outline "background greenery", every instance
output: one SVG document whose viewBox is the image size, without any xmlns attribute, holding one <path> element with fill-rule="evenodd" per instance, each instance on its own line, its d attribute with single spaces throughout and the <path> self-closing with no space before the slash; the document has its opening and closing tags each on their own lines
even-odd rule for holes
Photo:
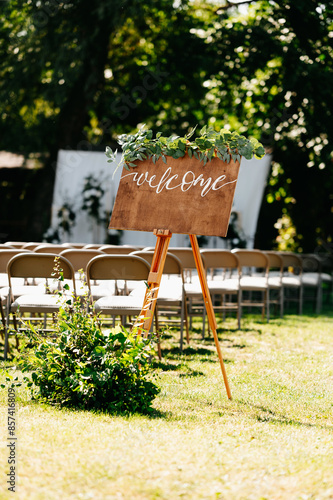
<svg viewBox="0 0 333 500">
<path fill-rule="evenodd" d="M 242 2 L 241 12 L 228 1 L 150 0 L 99 1 L 95 0 L 30 0 L 25 2 L 10 0 L 0 4 L 0 139 L 0 149 L 37 157 L 36 165 L 42 168 L 18 176 L 9 174 L 5 168 L 0 170 L 1 220 L 16 217 L 17 232 L 22 235 L 26 226 L 30 239 L 39 239 L 48 226 L 57 151 L 63 149 L 103 150 L 118 134 L 133 132 L 142 122 L 168 136 L 173 132 L 182 135 L 197 123 L 201 126 L 209 124 L 219 128 L 227 124 L 241 133 L 254 136 L 272 150 L 273 164 L 260 216 L 256 245 L 265 248 L 274 244 L 280 227 L 280 243 L 311 252 L 318 243 L 331 243 L 333 222 L 332 123 L 333 95 L 333 9 L 329 0 L 259 1 Z M 8 226 L 0 232 L 8 234 Z"/>
</svg>

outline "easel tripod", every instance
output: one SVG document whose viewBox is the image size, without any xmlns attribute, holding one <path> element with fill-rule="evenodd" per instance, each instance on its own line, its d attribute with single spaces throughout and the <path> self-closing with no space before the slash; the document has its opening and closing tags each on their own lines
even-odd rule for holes
<svg viewBox="0 0 333 500">
<path fill-rule="evenodd" d="M 153 233 L 157 236 L 157 240 L 151 265 L 150 272 L 148 278 L 148 284 L 143 306 L 140 316 L 145 318 L 143 328 L 147 333 L 150 329 L 154 315 L 155 307 L 169 245 L 172 234 L 169 230 L 155 229 Z M 205 305 L 210 326 L 213 333 L 215 345 L 218 355 L 224 382 L 228 398 L 232 399 L 231 393 L 224 364 L 217 333 L 217 325 L 211 298 L 207 282 L 204 268 L 196 235 L 189 235 L 200 282 Z"/>
</svg>

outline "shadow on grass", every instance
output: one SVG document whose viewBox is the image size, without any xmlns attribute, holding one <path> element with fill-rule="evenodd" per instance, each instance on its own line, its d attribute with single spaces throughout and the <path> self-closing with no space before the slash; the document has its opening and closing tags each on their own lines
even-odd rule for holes
<svg viewBox="0 0 333 500">
<path fill-rule="evenodd" d="M 217 352 L 214 344 L 210 344 L 210 348 L 206 348 L 202 346 L 198 347 L 186 346 L 181 352 L 178 346 L 169 347 L 163 348 L 162 354 L 163 358 L 163 362 L 170 360 L 170 361 L 175 360 L 179 361 L 180 357 L 184 360 L 179 363 L 183 365 L 190 360 L 189 358 L 191 357 L 197 361 L 201 362 L 210 363 L 218 363 L 218 357 Z M 223 358 L 224 363 L 232 363 L 235 361 Z"/>
<path fill-rule="evenodd" d="M 272 411 L 272 410 L 261 405 L 257 405 L 246 402 L 239 400 L 237 403 L 242 406 L 250 409 L 254 410 L 255 414 L 250 416 L 260 422 L 265 423 L 271 423 L 281 425 L 289 425 L 301 427 L 315 428 L 328 430 L 332 431 L 332 426 L 299 421 L 279 413 Z M 262 411 L 262 414 L 258 413 Z"/>
<path fill-rule="evenodd" d="M 178 372 L 179 372 L 179 377 L 190 377 L 205 376 L 205 374 L 201 371 L 197 370 L 193 370 L 182 362 L 178 363 L 173 363 L 165 361 L 155 361 L 150 365 L 154 369 L 159 369 L 163 372 L 173 371 Z"/>
</svg>

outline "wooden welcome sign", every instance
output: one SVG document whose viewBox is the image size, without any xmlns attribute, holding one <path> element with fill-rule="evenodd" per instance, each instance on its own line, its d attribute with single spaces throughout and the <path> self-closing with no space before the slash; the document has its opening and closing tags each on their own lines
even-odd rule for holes
<svg viewBox="0 0 333 500">
<path fill-rule="evenodd" d="M 232 204 L 240 165 L 238 161 L 226 163 L 215 157 L 205 165 L 194 158 L 187 156 L 177 159 L 167 156 L 167 164 L 160 159 L 154 164 L 152 160 L 137 161 L 135 166 L 129 170 L 123 169 L 110 223 L 109 228 L 146 231 L 152 231 L 157 228 L 166 228 L 172 233 L 219 236 L 226 236 L 228 227 Z"/>
<path fill-rule="evenodd" d="M 151 328 L 157 297 L 170 240 L 173 233 L 189 234 L 194 257 L 209 321 L 217 351 L 228 398 L 231 399 L 231 394 L 217 334 L 217 324 L 198 243 L 196 235 L 226 236 L 240 164 L 232 161 L 228 164 L 215 157 L 204 166 L 203 163 L 186 155 L 178 160 L 168 156 L 165 164 L 161 158 L 154 164 L 152 160 L 136 161 L 137 166 L 129 169 L 123 169 L 109 227 L 115 229 L 151 231 L 157 236 L 157 240 L 149 274 L 146 293 L 141 313 L 136 324 L 140 333 L 143 329 L 147 335 Z"/>
</svg>

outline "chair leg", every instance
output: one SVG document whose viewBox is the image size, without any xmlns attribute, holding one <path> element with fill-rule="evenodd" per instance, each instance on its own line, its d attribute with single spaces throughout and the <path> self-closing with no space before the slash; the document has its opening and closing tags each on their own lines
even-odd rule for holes
<svg viewBox="0 0 333 500">
<path fill-rule="evenodd" d="M 267 315 L 267 291 L 263 291 L 262 294 L 263 301 L 262 306 L 262 321 L 264 321 L 265 315 L 265 309 L 266 311 L 266 317 Z M 250 292 L 251 294 L 253 293 L 251 292 Z"/>
<path fill-rule="evenodd" d="M 316 298 L 316 313 L 319 314 L 320 314 L 322 305 L 322 285 L 321 280 L 318 284 Z"/>
<path fill-rule="evenodd" d="M 299 314 L 302 315 L 303 310 L 303 306 L 304 292 L 302 284 L 299 289 Z"/>
<path fill-rule="evenodd" d="M 241 329 L 241 325 L 242 311 L 242 290 L 240 289 L 238 293 L 238 329 L 242 330 Z"/>
<path fill-rule="evenodd" d="M 190 298 L 188 302 L 188 308 L 190 319 L 190 328 L 192 331 L 192 313 L 191 315 L 192 307 L 192 299 Z"/>
<path fill-rule="evenodd" d="M 186 310 L 185 301 L 184 295 L 183 293 L 181 304 L 181 315 L 180 336 L 180 352 L 182 352 L 183 346 L 183 336 L 184 324 L 185 308 Z M 186 333 L 188 338 L 188 330 Z"/>
<path fill-rule="evenodd" d="M 183 302 L 184 312 L 184 317 L 186 332 L 186 340 L 188 344 L 190 343 L 189 328 L 188 316 L 187 305 L 185 298 Z"/>
<path fill-rule="evenodd" d="M 280 317 L 283 318 L 284 310 L 284 290 L 283 286 L 281 286 L 280 291 Z"/>
</svg>

